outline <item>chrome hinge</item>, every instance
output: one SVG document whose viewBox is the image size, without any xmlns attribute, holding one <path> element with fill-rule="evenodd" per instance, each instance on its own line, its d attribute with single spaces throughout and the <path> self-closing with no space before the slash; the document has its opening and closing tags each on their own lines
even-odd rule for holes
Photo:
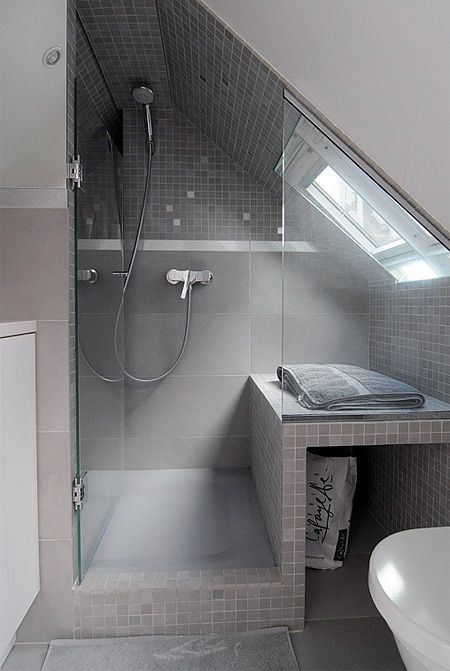
<svg viewBox="0 0 450 671">
<path fill-rule="evenodd" d="M 83 180 L 83 167 L 81 161 L 80 155 L 76 156 L 73 156 L 71 161 L 68 163 L 68 167 L 67 176 L 69 180 L 72 189 L 80 188 Z"/>
<path fill-rule="evenodd" d="M 75 510 L 82 509 L 84 502 L 86 498 L 86 483 L 85 481 L 87 473 L 86 471 L 81 474 L 79 478 L 77 476 L 73 479 L 72 488 L 72 500 Z"/>
</svg>

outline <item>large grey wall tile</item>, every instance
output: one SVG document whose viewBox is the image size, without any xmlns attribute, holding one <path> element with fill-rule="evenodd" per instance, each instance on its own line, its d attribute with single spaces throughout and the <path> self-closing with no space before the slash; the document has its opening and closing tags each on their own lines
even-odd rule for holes
<svg viewBox="0 0 450 671">
<path fill-rule="evenodd" d="M 249 438 L 245 436 L 199 437 L 178 437 L 158 438 L 150 440 L 140 439 L 128 439 L 126 447 L 126 470 L 141 469 L 194 468 L 210 468 L 247 467 L 249 463 Z"/>
<path fill-rule="evenodd" d="M 57 432 L 45 433 L 39 432 L 37 438 L 38 492 L 39 526 L 39 539 L 70 539 L 72 532 L 72 511 L 71 490 L 72 472 L 71 468 L 70 437 L 69 432 Z"/>
<path fill-rule="evenodd" d="M 118 380 L 115 384 L 121 385 L 120 380 L 123 376 L 121 366 L 117 359 L 114 348 L 114 329 L 116 317 L 116 313 L 79 313 L 78 317 L 79 331 L 79 375 L 84 376 L 95 376 L 92 368 L 100 374 L 110 379 Z M 117 333 L 117 342 L 119 355 L 124 361 L 124 320 L 123 315 L 119 318 Z"/>
<path fill-rule="evenodd" d="M 249 368 L 249 315 L 236 314 L 197 314 L 192 315 L 188 343 L 182 359 L 175 371 L 174 375 L 247 375 Z M 127 315 L 126 332 L 126 357 L 128 369 L 140 377 L 157 376 L 169 368 L 175 360 L 181 348 L 185 326 L 185 314 L 160 314 Z"/>
<path fill-rule="evenodd" d="M 19 628 L 17 635 L 18 642 L 47 642 L 56 638 L 72 638 L 73 632 L 73 616 L 72 593 L 73 578 L 72 569 L 72 540 L 50 540 L 39 542 L 40 560 L 41 589 Z"/>
<path fill-rule="evenodd" d="M 69 427 L 70 397 L 69 386 L 69 326 L 67 321 L 39 321 L 37 332 L 36 364 L 37 368 L 37 423 L 38 431 L 67 431 Z"/>
<path fill-rule="evenodd" d="M 68 318 L 68 299 L 69 285 L 68 262 L 68 219 L 67 210 L 49 209 L 3 209 L 0 231 L 0 246 L 2 250 L 2 262 L 0 266 L 0 276 L 2 315 L 3 319 L 48 319 L 63 320 Z"/>
<path fill-rule="evenodd" d="M 270 315 L 266 314 L 258 315 L 253 314 L 251 317 L 251 373 L 275 373 L 276 369 L 282 362 L 282 314 Z"/>
<path fill-rule="evenodd" d="M 141 252 L 137 258 L 133 278 L 130 282 L 126 297 L 126 313 L 173 312 L 186 312 L 186 303 L 180 298 L 181 285 L 170 285 L 166 279 L 166 272 L 172 268 L 200 270 L 207 269 L 213 273 L 214 278 L 211 284 L 206 286 L 196 285 L 193 290 L 192 312 L 217 313 L 249 313 L 249 252 L 233 252 L 189 251 L 167 251 Z"/>
<path fill-rule="evenodd" d="M 184 376 L 173 376 L 153 385 L 128 387 L 127 392 L 126 432 L 129 439 L 140 438 L 155 438 L 163 436 L 219 436 L 248 435 L 248 403 L 247 376 Z"/>
<path fill-rule="evenodd" d="M 282 310 L 282 256 L 281 252 L 256 252 L 252 251 L 251 256 L 251 313 L 274 314 L 281 314 Z"/>
<path fill-rule="evenodd" d="M 364 314 L 354 314 L 350 313 L 342 314 L 311 314 L 297 315 L 287 314 L 284 319 L 284 329 L 283 358 L 285 363 L 348 363 L 368 367 L 368 316 Z"/>
<path fill-rule="evenodd" d="M 346 267 L 342 262 L 331 253 L 298 253 L 290 252 L 285 254 L 284 263 L 284 309 L 286 313 L 325 312 L 368 312 L 368 289 L 367 282 Z"/>
<path fill-rule="evenodd" d="M 79 312 L 84 313 L 116 313 L 121 298 L 123 282 L 121 278 L 113 275 L 113 271 L 119 271 L 123 269 L 122 251 L 116 250 L 82 250 L 78 251 L 78 270 L 89 269 L 95 269 L 98 273 L 98 279 L 93 285 L 83 281 L 78 283 L 78 290 Z"/>
<path fill-rule="evenodd" d="M 124 412 L 123 389 L 122 384 L 114 384 L 108 383 L 96 377 L 82 377 L 80 381 L 79 391 L 80 403 L 80 438 L 84 440 L 103 439 L 121 439 L 123 435 L 123 422 Z"/>
<path fill-rule="evenodd" d="M 102 471 L 122 470 L 125 466 L 125 457 L 124 436 L 118 438 L 92 439 L 82 439 L 80 443 L 81 465 L 82 469 Z"/>
</svg>

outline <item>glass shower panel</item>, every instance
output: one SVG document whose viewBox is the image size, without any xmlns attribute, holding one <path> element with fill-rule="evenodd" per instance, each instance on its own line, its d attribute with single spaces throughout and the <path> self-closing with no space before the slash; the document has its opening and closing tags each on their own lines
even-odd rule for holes
<svg viewBox="0 0 450 671">
<path fill-rule="evenodd" d="M 374 179 L 368 174 L 330 137 L 299 108 L 285 98 L 283 152 L 275 170 L 283 179 L 283 356 L 283 365 L 335 363 L 351 364 L 368 368 L 375 365 L 369 349 L 369 341 L 373 339 L 370 297 L 375 286 L 392 287 L 406 282 L 438 280 L 450 276 L 450 251 Z M 283 413 L 290 414 L 303 410 L 293 394 L 286 391 L 283 395 Z"/>
<path fill-rule="evenodd" d="M 82 510 L 78 512 L 78 567 L 79 581 L 84 576 L 107 525 L 121 490 L 124 465 L 124 380 L 119 360 L 123 361 L 123 315 L 117 315 L 122 293 L 122 278 L 114 273 L 123 268 L 122 201 L 122 157 L 97 113 L 86 90 L 78 83 L 76 93 L 76 144 L 83 168 L 82 188 L 76 190 L 76 259 L 77 285 L 78 443 L 78 476 L 82 476 L 85 486 L 85 497 Z"/>
</svg>

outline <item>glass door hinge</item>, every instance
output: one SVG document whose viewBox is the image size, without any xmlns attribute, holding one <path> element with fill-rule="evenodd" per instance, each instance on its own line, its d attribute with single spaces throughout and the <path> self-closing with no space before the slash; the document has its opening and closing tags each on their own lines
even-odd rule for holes
<svg viewBox="0 0 450 671">
<path fill-rule="evenodd" d="M 87 472 L 85 471 L 79 477 L 75 476 L 73 480 L 72 487 L 72 500 L 75 510 L 82 509 L 84 502 L 86 498 L 86 480 Z"/>
<path fill-rule="evenodd" d="M 80 155 L 76 156 L 73 156 L 71 161 L 68 164 L 67 176 L 70 183 L 71 189 L 80 188 L 83 180 L 83 167 L 81 161 Z"/>
</svg>

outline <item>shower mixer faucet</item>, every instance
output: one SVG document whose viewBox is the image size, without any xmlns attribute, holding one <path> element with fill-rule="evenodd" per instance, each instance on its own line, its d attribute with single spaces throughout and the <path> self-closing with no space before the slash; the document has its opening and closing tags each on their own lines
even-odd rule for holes
<svg viewBox="0 0 450 671">
<path fill-rule="evenodd" d="M 166 278 L 169 283 L 174 285 L 183 282 L 183 288 L 180 297 L 185 300 L 189 287 L 198 282 L 204 285 L 210 284 L 213 278 L 213 274 L 208 270 L 197 271 L 193 270 L 183 270 L 171 269 L 166 274 Z"/>
</svg>

